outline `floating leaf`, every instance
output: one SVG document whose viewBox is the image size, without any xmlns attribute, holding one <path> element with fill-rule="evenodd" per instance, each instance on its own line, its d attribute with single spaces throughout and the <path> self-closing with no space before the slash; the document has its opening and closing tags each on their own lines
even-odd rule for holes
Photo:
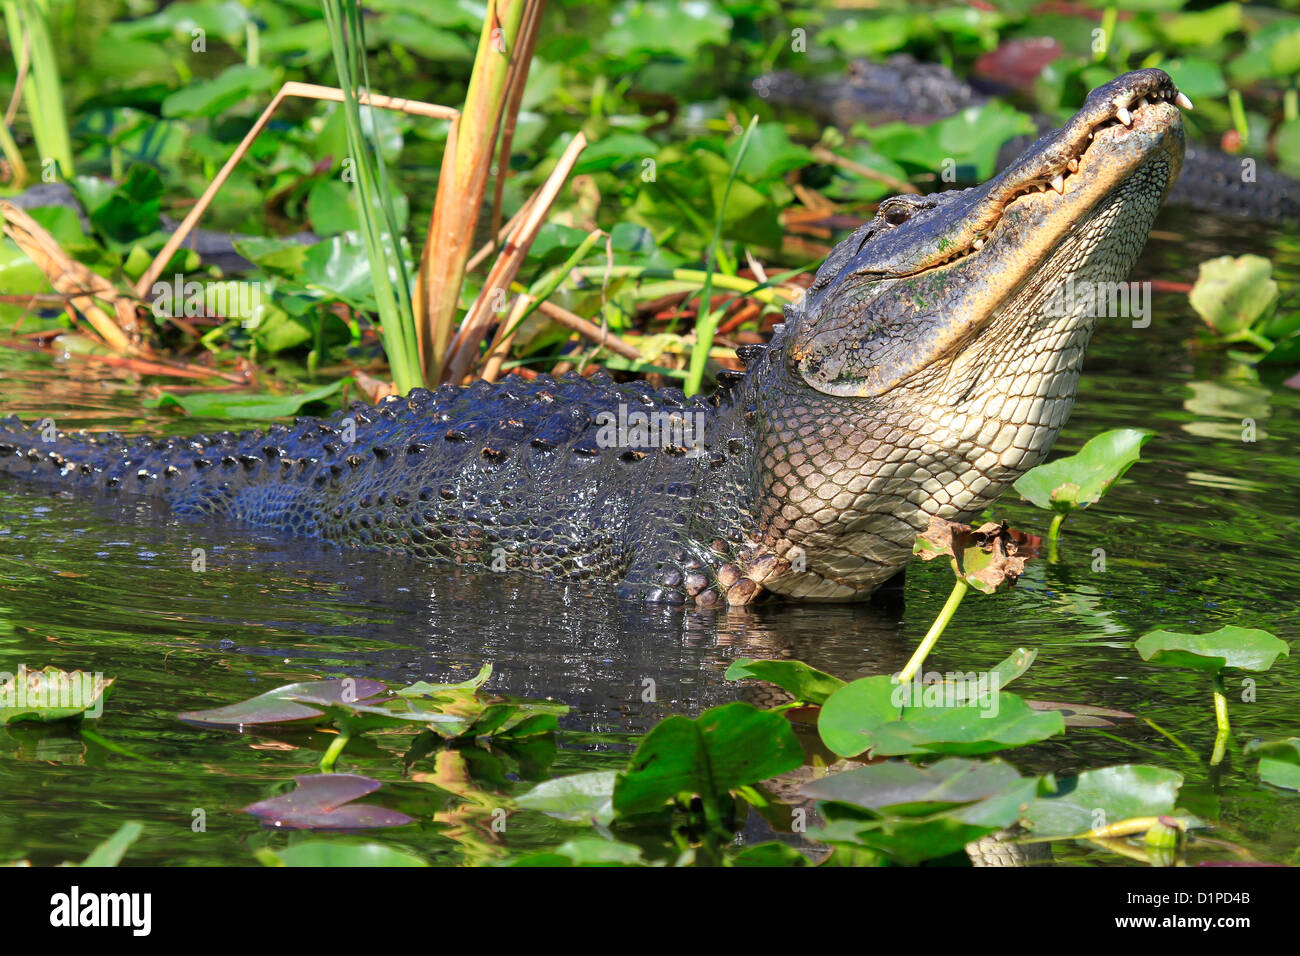
<svg viewBox="0 0 1300 956">
<path fill-rule="evenodd" d="M 746 867 L 802 867 L 811 866 L 811 861 L 792 846 L 775 841 L 771 841 L 747 847 L 731 857 L 730 861 L 733 866 Z"/>
<path fill-rule="evenodd" d="M 430 864 L 424 859 L 382 844 L 374 843 L 353 843 L 312 840 L 294 844 L 281 849 L 263 848 L 256 852 L 259 861 L 268 866 L 310 867 L 426 867 Z"/>
<path fill-rule="evenodd" d="M 155 403 L 155 407 L 162 408 L 172 405 L 180 406 L 188 415 L 209 418 L 230 418 L 250 420 L 265 420 L 293 416 L 306 404 L 326 399 L 353 380 L 346 378 L 306 391 L 284 395 L 254 394 L 231 392 L 175 394 L 163 393 Z"/>
<path fill-rule="evenodd" d="M 294 777 L 299 788 L 289 793 L 252 804 L 243 810 L 263 821 L 264 825 L 280 828 L 307 829 L 357 829 L 401 826 L 415 821 L 407 815 L 381 806 L 353 803 L 358 799 L 381 788 L 380 781 L 354 774 L 328 773 Z"/>
<path fill-rule="evenodd" d="M 871 744 L 871 732 L 876 726 L 898 718 L 902 708 L 901 701 L 896 702 L 895 695 L 901 692 L 899 682 L 886 674 L 853 681 L 837 691 L 826 701 L 818 715 L 818 730 L 823 743 L 837 755 L 849 757 L 865 752 Z"/>
<path fill-rule="evenodd" d="M 1134 645 L 1143 659 L 1158 664 L 1185 667 L 1216 674 L 1227 667 L 1257 672 L 1269 670 L 1278 656 L 1289 656 L 1288 644 L 1264 630 L 1226 626 L 1216 631 L 1198 635 L 1158 630 L 1143 635 Z"/>
<path fill-rule="evenodd" d="M 594 837 L 580 837 L 566 842 L 554 850 L 525 856 L 510 862 L 510 866 L 518 867 L 591 866 L 637 866 L 644 865 L 641 848 L 631 844 Z"/>
<path fill-rule="evenodd" d="M 977 762 L 954 758 L 926 767 L 891 761 L 827 777 L 805 787 L 804 792 L 819 799 L 826 826 L 809 837 L 825 842 L 851 844 L 875 849 L 906 865 L 959 853 L 966 844 L 1014 824 L 1044 785 L 1037 777 L 1022 778 L 1014 769 L 998 761 Z"/>
<path fill-rule="evenodd" d="M 1252 741 L 1245 748 L 1245 755 L 1259 754 L 1258 771 L 1263 782 L 1285 789 L 1300 791 L 1300 738 L 1292 737 L 1283 739 L 1268 741 Z"/>
<path fill-rule="evenodd" d="M 1023 817 L 1037 837 L 1070 837 L 1129 819 L 1171 815 L 1184 777 L 1175 771 L 1147 765 L 1120 765 L 1085 772 L 1077 776 L 1058 781 L 1056 793 L 1035 798 Z"/>
<path fill-rule="evenodd" d="M 739 701 L 707 710 L 696 720 L 674 715 L 659 723 L 642 740 L 627 771 L 618 776 L 612 804 L 618 817 L 662 811 L 673 799 L 700 795 L 706 807 L 712 807 L 732 789 L 759 782 L 801 766 L 804 752 L 785 717 Z"/>
<path fill-rule="evenodd" d="M 208 726 L 225 727 L 251 725 L 271 725 L 320 720 L 325 716 L 320 706 L 307 706 L 293 698 L 310 697 L 317 701 L 342 704 L 346 701 L 364 702 L 386 693 L 386 685 L 374 680 L 345 678 L 341 679 L 303 682 L 282 686 L 247 700 L 223 707 L 180 713 L 177 718 L 190 723 Z"/>
<path fill-rule="evenodd" d="M 1189 300 L 1193 308 L 1213 330 L 1223 336 L 1231 336 L 1248 329 L 1257 321 L 1268 317 L 1275 307 L 1278 297 L 1278 285 L 1271 277 L 1272 264 L 1268 259 L 1257 255 L 1244 255 L 1239 257 L 1223 256 L 1200 263 L 1196 282 L 1189 294 Z"/>
<path fill-rule="evenodd" d="M 796 700 L 820 706 L 838 689 L 845 686 L 844 681 L 799 661 L 781 660 L 757 660 L 739 657 L 728 668 L 724 676 L 729 680 L 754 679 L 763 680 L 775 684 L 792 695 Z"/>
<path fill-rule="evenodd" d="M 29 671 L 20 666 L 16 674 L 0 673 L 4 683 L 0 683 L 0 725 L 25 721 L 47 723 L 83 717 L 93 710 L 91 716 L 99 716 L 104 698 L 115 679 L 84 671 L 66 671 L 50 666 L 38 671 Z"/>
<path fill-rule="evenodd" d="M 1076 455 L 1060 458 L 1032 469 L 1017 480 L 1013 486 L 1021 496 L 1040 508 L 1063 513 L 1095 504 L 1117 480 L 1139 459 L 1141 447 L 1153 436 L 1153 432 L 1141 429 L 1116 429 L 1101 433 L 1088 441 Z"/>
<path fill-rule="evenodd" d="M 972 755 L 1035 743 L 1064 732 L 1064 716 L 1058 711 L 1038 712 L 1029 707 L 1020 696 L 1006 692 L 989 694 L 987 702 L 977 702 L 963 706 L 909 707 L 903 710 L 902 719 L 879 725 L 872 730 L 871 753 L 878 756 L 930 753 Z"/>
<path fill-rule="evenodd" d="M 1027 705 L 1036 711 L 1057 711 L 1061 713 L 1066 727 L 1098 727 L 1115 726 L 1114 721 L 1108 718 L 1125 719 L 1136 719 L 1136 715 L 1124 711 L 1096 706 L 1047 701 L 1027 700 Z"/>
<path fill-rule="evenodd" d="M 618 771 L 595 771 L 547 780 L 525 793 L 515 798 L 515 805 L 522 809 L 537 810 L 556 818 L 576 822 L 594 822 L 601 825 L 609 825 L 614 816 L 612 800 Z"/>
</svg>

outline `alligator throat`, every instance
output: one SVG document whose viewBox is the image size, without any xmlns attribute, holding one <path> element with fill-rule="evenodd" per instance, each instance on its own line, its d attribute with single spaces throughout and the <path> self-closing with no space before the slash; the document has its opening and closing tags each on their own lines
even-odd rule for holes
<svg viewBox="0 0 1300 956">
<path fill-rule="evenodd" d="M 1177 104 L 1189 105 L 1162 71 L 1141 69 L 1094 91 L 1075 118 L 1031 146 L 999 176 L 973 189 L 884 200 L 875 219 L 837 246 L 769 344 L 741 350 L 746 367 L 705 400 L 595 376 L 445 387 L 259 432 L 162 439 L 59 433 L 12 418 L 0 421 L 0 473 L 105 495 L 153 495 L 181 515 L 222 517 L 291 534 L 404 553 L 419 560 L 616 583 L 622 596 L 647 601 L 746 604 L 765 594 L 816 600 L 862 600 L 909 561 L 914 537 L 936 515 L 960 520 L 976 514 L 1046 456 L 1071 409 L 1086 346 L 1098 319 L 1133 266 L 1183 161 L 1183 134 Z"/>
</svg>

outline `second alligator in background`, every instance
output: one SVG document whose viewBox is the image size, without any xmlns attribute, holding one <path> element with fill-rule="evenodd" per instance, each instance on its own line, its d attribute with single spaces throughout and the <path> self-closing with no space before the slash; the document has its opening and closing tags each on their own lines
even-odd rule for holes
<svg viewBox="0 0 1300 956">
<path fill-rule="evenodd" d="M 988 101 L 1000 92 L 991 85 L 963 81 L 944 65 L 920 62 L 906 54 L 898 54 L 881 63 L 856 59 L 843 75 L 809 78 L 788 70 L 767 74 L 754 81 L 756 94 L 775 105 L 798 108 L 844 130 L 859 120 L 873 125 L 893 121 L 927 124 Z M 1198 210 L 1274 223 L 1300 222 L 1300 183 L 1256 158 L 1253 183 L 1242 181 L 1242 156 L 1227 154 L 1206 145 L 1188 142 L 1182 172 L 1166 203 Z M 1004 145 L 999 154 L 998 169 L 1005 168 L 1029 144 L 1023 136 Z M 1056 125 L 1043 116 L 1034 117 L 1041 134 Z"/>
</svg>

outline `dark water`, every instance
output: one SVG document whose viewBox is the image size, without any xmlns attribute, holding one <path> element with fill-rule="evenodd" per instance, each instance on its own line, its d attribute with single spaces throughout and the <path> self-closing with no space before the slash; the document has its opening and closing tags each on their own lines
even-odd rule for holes
<svg viewBox="0 0 1300 956">
<path fill-rule="evenodd" d="M 174 719 L 179 711 L 225 704 L 297 680 L 358 674 L 393 681 L 464 679 L 491 661 L 493 691 L 561 700 L 572 708 L 554 747 L 498 755 L 474 747 L 401 767 L 409 735 L 376 735 L 350 745 L 339 765 L 386 781 L 375 800 L 414 814 L 422 823 L 373 837 L 443 863 L 488 862 L 514 850 L 551 845 L 584 831 L 534 813 L 516 814 L 502 835 L 489 826 L 502 797 L 550 775 L 620 766 L 630 735 L 675 712 L 691 715 L 739 694 L 721 675 L 735 656 L 799 658 L 847 679 L 898 670 L 947 596 L 952 577 L 944 566 L 911 567 L 903 605 L 891 607 L 773 606 L 738 615 L 685 613 L 618 602 L 607 588 L 564 586 L 520 577 L 480 576 L 175 519 L 145 503 L 106 506 L 0 482 L 0 670 L 51 665 L 101 672 L 118 680 L 93 734 L 134 758 L 61 727 L 0 728 L 0 861 L 26 858 L 39 865 L 79 858 L 129 818 L 147 825 L 127 863 L 251 864 L 253 849 L 308 837 L 262 830 L 238 808 L 287 789 L 293 774 L 310 773 L 331 738 L 324 733 L 236 734 L 193 728 Z M 926 669 L 991 667 L 1019 644 L 1039 649 L 1038 661 L 1014 689 L 1026 697 L 1116 707 L 1149 718 L 1178 736 L 1191 755 L 1139 720 L 1104 730 L 1072 728 L 1064 738 L 1003 755 L 1023 770 L 1064 774 L 1112 763 L 1149 761 L 1184 773 L 1183 806 L 1220 825 L 1217 833 L 1268 859 L 1300 862 L 1300 796 L 1262 787 L 1239 747 L 1253 738 L 1300 734 L 1300 653 L 1257 677 L 1257 700 L 1243 703 L 1229 681 L 1234 743 L 1217 773 L 1205 767 L 1215 734 L 1209 686 L 1195 673 L 1145 666 L 1129 644 L 1151 628 L 1205 631 L 1233 622 L 1296 639 L 1297 569 L 1300 393 L 1283 385 L 1287 370 L 1258 370 L 1188 346 L 1196 321 L 1181 293 L 1155 293 L 1151 328 L 1107 320 L 1090 354 L 1076 410 L 1057 447 L 1069 453 L 1103 428 L 1140 425 L 1158 431 L 1129 477 L 1100 504 L 1066 523 L 1061 564 L 1033 563 L 1017 589 L 993 598 L 969 596 Z M 140 416 L 137 394 L 123 383 L 53 369 L 43 356 L 0 350 L 0 408 L 73 426 L 179 432 L 211 425 Z M 1202 258 L 1254 250 L 1271 256 L 1285 291 L 1300 275 L 1300 242 L 1254 226 L 1166 216 L 1134 278 L 1191 281 Z M 998 510 L 1018 527 L 1043 533 L 1048 515 L 1008 499 Z M 1057 858 L 1097 864 L 1123 862 L 1098 850 L 1071 848 Z M 1246 416 L 1257 422 L 1257 442 L 1240 440 Z M 206 571 L 191 570 L 195 547 L 206 552 Z M 1093 570 L 1095 548 L 1105 551 L 1106 570 Z M 207 820 L 203 833 L 191 827 L 199 809 Z"/>
</svg>

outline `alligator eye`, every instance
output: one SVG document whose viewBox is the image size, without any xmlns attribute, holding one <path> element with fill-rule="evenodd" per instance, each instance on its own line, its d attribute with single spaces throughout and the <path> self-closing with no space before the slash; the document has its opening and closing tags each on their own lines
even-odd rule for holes
<svg viewBox="0 0 1300 956">
<path fill-rule="evenodd" d="M 886 223 L 892 226 L 897 226 L 908 220 L 912 216 L 912 211 L 908 206 L 900 204 L 894 204 L 884 210 L 884 218 Z"/>
</svg>

